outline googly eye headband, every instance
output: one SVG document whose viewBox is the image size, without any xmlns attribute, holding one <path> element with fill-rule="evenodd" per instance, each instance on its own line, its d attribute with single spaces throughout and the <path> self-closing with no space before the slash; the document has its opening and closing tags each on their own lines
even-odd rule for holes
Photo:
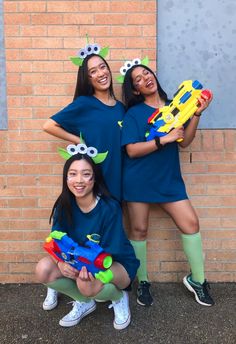
<svg viewBox="0 0 236 344">
<path fill-rule="evenodd" d="M 74 65 L 79 66 L 79 67 L 82 66 L 83 61 L 87 56 L 92 54 L 96 54 L 104 58 L 106 57 L 109 51 L 109 47 L 107 47 L 101 48 L 97 43 L 91 44 L 89 44 L 88 37 L 88 35 L 86 35 L 87 41 L 87 45 L 83 48 L 82 48 L 78 51 L 77 56 L 71 56 L 70 59 Z"/>
<path fill-rule="evenodd" d="M 86 154 L 93 160 L 95 164 L 101 163 L 106 159 L 108 152 L 109 151 L 102 153 L 98 153 L 98 150 L 94 147 L 90 146 L 90 147 L 87 146 L 82 138 L 81 134 L 80 137 L 81 143 L 77 144 L 78 145 L 72 144 L 68 145 L 66 149 L 66 150 L 62 148 L 58 148 L 59 155 L 66 160 L 67 160 L 72 156 L 79 153 L 82 154 Z"/>
<path fill-rule="evenodd" d="M 116 78 L 117 82 L 122 84 L 124 82 L 124 78 L 127 71 L 132 67 L 136 65 L 140 65 L 141 64 L 148 67 L 149 59 L 147 56 L 141 60 L 140 58 L 136 58 L 132 60 L 127 60 L 120 69 L 120 75 Z"/>
</svg>

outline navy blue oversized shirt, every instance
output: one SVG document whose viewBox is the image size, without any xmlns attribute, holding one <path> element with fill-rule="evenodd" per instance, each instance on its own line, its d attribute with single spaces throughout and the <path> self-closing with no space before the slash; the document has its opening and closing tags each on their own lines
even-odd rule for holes
<svg viewBox="0 0 236 344">
<path fill-rule="evenodd" d="M 162 150 L 158 150 L 144 156 L 136 158 L 130 158 L 126 152 L 125 154 L 123 168 L 123 198 L 125 201 L 136 202 L 157 203 L 166 202 L 174 202 L 188 198 L 186 192 L 185 186 L 181 174 L 179 157 L 178 144 L 177 142 L 165 144 Z M 149 128 L 148 119 L 156 109 L 145 104 L 141 103 L 130 108 L 125 115 L 123 123 L 122 134 L 122 145 L 124 146 L 128 144 L 146 141 L 145 134 Z"/>
<path fill-rule="evenodd" d="M 118 100 L 114 106 L 108 106 L 93 96 L 80 96 L 75 100 L 50 118 L 57 123 L 65 130 L 79 137 L 81 134 L 87 146 L 94 146 L 98 151 L 98 153 L 103 153 L 108 152 L 106 159 L 101 163 L 101 167 L 104 178 L 108 188 L 112 195 L 119 200 L 121 199 L 121 164 L 122 160 L 121 143 L 121 123 L 125 112 L 123 104 Z"/>
<path fill-rule="evenodd" d="M 87 213 L 83 213 L 77 205 L 74 197 L 72 197 L 73 226 L 70 226 L 67 222 L 64 215 L 62 224 L 57 221 L 57 212 L 55 212 L 53 222 L 52 231 L 56 230 L 59 231 L 66 232 L 70 238 L 79 244 L 83 244 L 88 240 L 87 235 L 95 234 L 100 237 L 99 245 L 103 248 L 105 252 L 109 253 L 113 256 L 113 261 L 119 262 L 126 270 L 131 280 L 134 280 L 139 265 L 139 261 L 135 256 L 134 250 L 123 228 L 122 217 L 122 213 L 120 205 L 118 202 L 112 199 L 106 200 L 100 198 L 94 209 Z"/>
</svg>

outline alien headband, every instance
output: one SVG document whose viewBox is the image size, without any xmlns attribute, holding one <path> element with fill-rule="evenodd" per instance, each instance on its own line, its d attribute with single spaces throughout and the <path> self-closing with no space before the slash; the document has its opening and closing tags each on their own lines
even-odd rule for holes
<svg viewBox="0 0 236 344">
<path fill-rule="evenodd" d="M 87 56 L 92 54 L 96 54 L 104 58 L 106 57 L 109 51 L 109 47 L 107 47 L 101 48 L 97 43 L 91 44 L 89 44 L 88 39 L 88 35 L 86 35 L 87 41 L 87 45 L 83 48 L 82 48 L 78 51 L 77 56 L 71 56 L 70 59 L 74 65 L 79 66 L 79 67 L 82 66 L 83 61 Z"/>
<path fill-rule="evenodd" d="M 129 69 L 135 65 L 137 65 L 141 64 L 145 66 L 148 66 L 149 60 L 147 56 L 141 60 L 140 58 L 136 58 L 131 61 L 132 60 L 129 60 L 125 61 L 124 65 L 120 68 L 120 74 L 116 79 L 118 82 L 122 84 L 124 82 L 124 78 L 126 73 Z"/>
<path fill-rule="evenodd" d="M 95 164 L 101 163 L 106 159 L 108 152 L 109 151 L 102 153 L 98 153 L 97 149 L 96 148 L 91 146 L 89 147 L 86 145 L 82 137 L 82 135 L 80 135 L 80 137 L 81 143 L 77 144 L 78 145 L 72 144 L 68 145 L 66 149 L 60 148 L 58 148 L 59 155 L 66 160 L 68 160 L 71 156 L 76 154 L 78 153 L 82 154 L 86 154 L 93 160 Z"/>
</svg>

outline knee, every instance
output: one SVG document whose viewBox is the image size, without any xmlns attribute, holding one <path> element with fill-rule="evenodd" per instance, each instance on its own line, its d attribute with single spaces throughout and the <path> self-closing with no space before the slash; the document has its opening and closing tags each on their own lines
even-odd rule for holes
<svg viewBox="0 0 236 344">
<path fill-rule="evenodd" d="M 94 296 L 92 292 L 87 290 L 86 288 L 80 286 L 79 290 L 81 294 L 85 297 L 94 297 L 95 295 L 94 293 Z"/>
<path fill-rule="evenodd" d="M 136 225 L 132 226 L 130 233 L 130 239 L 137 240 L 146 240 L 148 232 L 148 227 L 145 225 L 143 225 L 139 224 L 141 225 Z"/>
<path fill-rule="evenodd" d="M 191 222 L 191 227 L 189 228 L 192 228 L 193 233 L 198 233 L 199 231 L 199 221 L 197 217 L 196 217 L 192 219 Z"/>
<path fill-rule="evenodd" d="M 199 222 L 198 217 L 193 217 L 189 219 L 186 224 L 186 229 L 182 231 L 187 234 L 195 234 L 199 232 Z"/>
<path fill-rule="evenodd" d="M 80 293 L 85 297 L 93 297 L 97 294 L 95 293 L 94 293 L 86 286 L 82 284 L 78 283 L 78 280 L 76 283 Z"/>
<path fill-rule="evenodd" d="M 35 273 L 37 278 L 40 283 L 48 283 L 50 279 L 51 274 L 55 263 L 48 257 L 44 257 L 38 262 L 35 269 Z"/>
</svg>

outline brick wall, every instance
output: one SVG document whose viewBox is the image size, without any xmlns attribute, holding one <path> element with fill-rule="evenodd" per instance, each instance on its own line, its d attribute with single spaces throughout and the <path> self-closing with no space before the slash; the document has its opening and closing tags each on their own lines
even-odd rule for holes
<svg viewBox="0 0 236 344">
<path fill-rule="evenodd" d="M 56 152 L 57 147 L 65 144 L 43 132 L 42 125 L 47 118 L 72 100 L 77 70 L 67 58 L 86 44 L 85 34 L 89 35 L 91 44 L 94 40 L 104 46 L 110 46 L 110 51 L 107 59 L 115 77 L 125 58 L 131 58 L 149 56 L 151 68 L 156 69 L 156 1 L 31 1 L 15 1 L 5 0 L 4 5 L 5 35 L 9 129 L 0 132 L 0 282 L 35 282 L 34 272 L 35 262 L 43 256 L 42 243 L 49 231 L 48 218 L 52 206 L 60 190 L 61 172 L 63 163 Z M 191 147 L 181 153 L 182 167 L 188 191 L 199 215 L 204 242 L 207 276 L 211 281 L 236 281 L 236 222 L 235 213 L 236 199 L 235 150 L 236 134 L 234 130 L 212 131 L 198 131 L 197 136 Z M 170 219 L 156 207 L 153 206 L 150 220 L 149 247 L 149 271 L 151 279 L 161 281 L 178 281 L 188 269 L 180 244 L 178 232 Z M 120 96 L 120 85 L 115 85 L 116 94 Z"/>
</svg>

